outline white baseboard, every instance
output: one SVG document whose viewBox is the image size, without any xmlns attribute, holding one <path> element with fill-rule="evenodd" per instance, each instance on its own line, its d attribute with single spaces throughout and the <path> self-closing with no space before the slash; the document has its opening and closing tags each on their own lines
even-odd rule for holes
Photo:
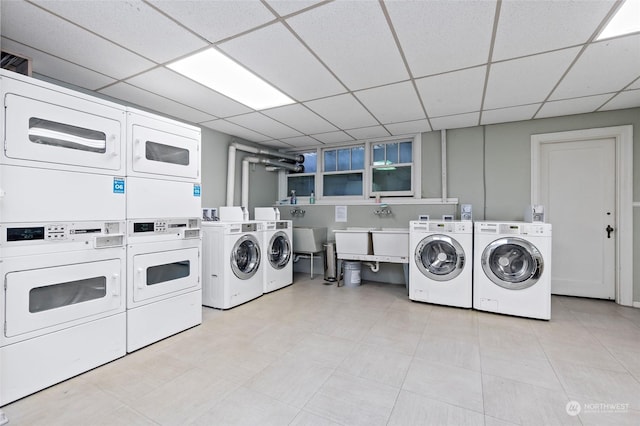
<svg viewBox="0 0 640 426">
<path fill-rule="evenodd" d="M 635 308 L 640 308 L 640 302 L 634 301 L 632 305 Z"/>
</svg>

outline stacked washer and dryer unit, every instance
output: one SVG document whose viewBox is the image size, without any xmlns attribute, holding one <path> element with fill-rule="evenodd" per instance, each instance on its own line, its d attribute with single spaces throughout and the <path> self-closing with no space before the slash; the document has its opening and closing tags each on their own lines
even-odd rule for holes
<svg viewBox="0 0 640 426">
<path fill-rule="evenodd" d="M 134 109 L 127 108 L 127 229 L 128 233 L 127 258 L 127 351 L 131 352 L 169 336 L 201 323 L 202 317 L 201 251 L 202 245 L 200 230 L 201 200 L 200 159 L 201 131 L 196 127 Z"/>
<path fill-rule="evenodd" d="M 126 284 L 125 130 L 126 112 L 124 107 L 3 70 L 0 74 L 1 94 L 4 106 L 0 129 L 4 144 L 0 157 L 0 277 L 5 285 L 0 291 L 0 317 L 2 321 L 0 340 L 0 406 L 125 355 L 126 351 Z"/>
<path fill-rule="evenodd" d="M 410 245 L 411 251 L 409 296 L 411 300 L 479 310 L 510 315 L 550 320 L 551 280 L 551 225 L 547 223 L 510 222 L 432 221 L 411 221 L 410 226 Z"/>
</svg>

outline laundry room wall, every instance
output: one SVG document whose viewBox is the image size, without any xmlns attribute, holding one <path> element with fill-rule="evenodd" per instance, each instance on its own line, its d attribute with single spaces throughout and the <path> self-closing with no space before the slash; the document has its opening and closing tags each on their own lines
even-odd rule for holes
<svg viewBox="0 0 640 426">
<path fill-rule="evenodd" d="M 447 171 L 448 197 L 458 198 L 459 202 L 472 204 L 474 220 L 523 220 L 525 207 L 530 203 L 531 173 L 531 135 L 610 126 L 634 125 L 634 202 L 640 203 L 640 108 L 629 109 L 533 120 L 449 130 L 446 132 L 447 146 Z M 334 218 L 334 206 L 301 206 L 306 212 L 304 217 L 293 217 L 294 225 L 307 226 L 327 226 L 329 240 L 333 239 L 333 229 L 344 228 L 348 226 L 385 227 L 408 227 L 408 220 L 413 220 L 423 213 L 438 217 L 444 214 L 458 214 L 454 206 L 426 205 L 392 205 L 393 216 L 381 218 L 373 214 L 375 206 L 348 206 L 348 222 L 335 223 Z M 422 198 L 441 198 L 441 135 L 439 131 L 422 133 Z M 634 301 L 640 302 L 640 204 L 634 210 Z M 403 282 L 402 269 L 395 265 L 384 265 L 379 273 L 363 272 L 363 279 L 399 283 Z M 308 271 L 308 262 L 300 261 L 296 267 L 297 271 Z M 283 217 L 290 218 L 289 209 L 282 206 Z M 319 259 L 314 268 L 322 268 L 322 263 Z"/>
</svg>

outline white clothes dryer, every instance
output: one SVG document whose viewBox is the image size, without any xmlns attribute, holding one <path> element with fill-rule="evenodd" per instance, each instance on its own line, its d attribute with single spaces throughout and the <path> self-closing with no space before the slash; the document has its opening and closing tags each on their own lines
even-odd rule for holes
<svg viewBox="0 0 640 426">
<path fill-rule="evenodd" d="M 552 225 L 547 223 L 502 222 L 475 222 L 474 241 L 475 246 L 474 259 L 473 307 L 479 310 L 525 317 L 549 320 L 551 312 L 551 249 Z"/>
<path fill-rule="evenodd" d="M 263 239 L 262 222 L 202 222 L 203 236 L 203 305 L 220 309 L 228 309 L 249 301 L 261 296 L 264 291 L 264 283 L 262 253 L 261 244 Z"/>
<path fill-rule="evenodd" d="M 0 407 L 11 402 L 123 356 L 126 352 L 125 277 L 126 272 L 125 221 L 117 222 L 87 222 L 22 223 L 0 225 L 0 246 L 3 256 L 0 265 L 0 278 L 5 285 L 0 294 L 0 318 L 4 327 L 0 339 Z"/>
<path fill-rule="evenodd" d="M 127 271 L 127 351 L 130 352 L 202 323 L 201 249 L 202 244 L 198 218 L 171 218 L 167 219 L 128 220 Z"/>
<path fill-rule="evenodd" d="M 292 226 L 292 220 L 283 220 L 279 221 L 265 221 L 263 224 L 263 244 L 265 256 L 264 265 L 264 293 L 272 292 L 292 284 L 293 280 Z"/>
<path fill-rule="evenodd" d="M 468 221 L 459 222 L 441 221 L 410 221 L 410 249 L 409 296 L 410 300 L 467 308 L 472 308 L 472 276 L 473 224 Z"/>
</svg>

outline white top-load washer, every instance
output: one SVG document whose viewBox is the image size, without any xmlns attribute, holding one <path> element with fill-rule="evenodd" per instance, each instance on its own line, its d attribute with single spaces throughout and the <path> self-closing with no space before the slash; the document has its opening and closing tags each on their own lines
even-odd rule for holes
<svg viewBox="0 0 640 426">
<path fill-rule="evenodd" d="M 532 318 L 549 320 L 551 307 L 551 249 L 552 225 L 547 223 L 499 222 L 475 222 L 474 239 L 475 248 L 474 257 L 473 308 L 480 310 Z"/>
<path fill-rule="evenodd" d="M 263 265 L 261 245 L 263 239 L 262 222 L 202 222 L 203 238 L 203 305 L 220 309 L 228 309 L 262 296 L 264 287 Z"/>
<path fill-rule="evenodd" d="M 472 308 L 472 277 L 473 223 L 469 221 L 410 221 L 410 249 L 409 296 L 410 300 L 468 308 Z"/>
</svg>

